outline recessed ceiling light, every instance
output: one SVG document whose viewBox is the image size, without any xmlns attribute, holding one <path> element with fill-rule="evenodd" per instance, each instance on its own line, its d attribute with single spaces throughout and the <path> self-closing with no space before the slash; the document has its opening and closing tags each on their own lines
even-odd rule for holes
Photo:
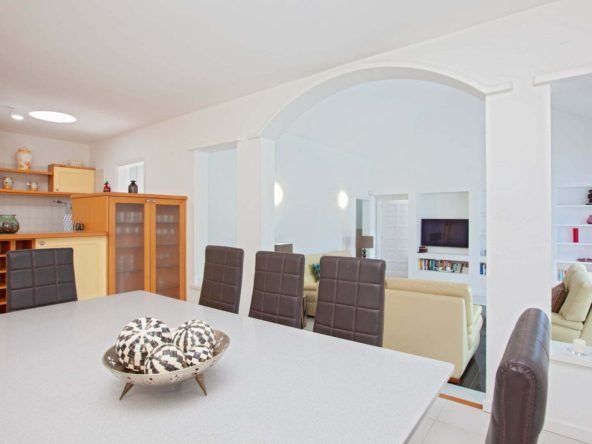
<svg viewBox="0 0 592 444">
<path fill-rule="evenodd" d="M 50 111 L 33 111 L 28 114 L 34 118 L 54 123 L 72 123 L 77 121 L 78 119 L 71 115 L 65 113 Z"/>
<path fill-rule="evenodd" d="M 13 112 L 12 111 L 10 115 L 13 120 L 21 121 L 24 120 L 24 116 L 18 113 Z"/>
</svg>

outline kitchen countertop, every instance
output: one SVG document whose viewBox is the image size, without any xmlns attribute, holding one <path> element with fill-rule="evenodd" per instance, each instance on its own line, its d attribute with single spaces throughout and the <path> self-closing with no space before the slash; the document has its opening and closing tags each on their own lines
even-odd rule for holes
<svg viewBox="0 0 592 444">
<path fill-rule="evenodd" d="M 30 239 L 53 238 L 85 237 L 106 236 L 107 232 L 91 231 L 80 231 L 76 232 L 20 232 L 13 234 L 0 234 L 0 240 L 26 240 Z"/>
</svg>

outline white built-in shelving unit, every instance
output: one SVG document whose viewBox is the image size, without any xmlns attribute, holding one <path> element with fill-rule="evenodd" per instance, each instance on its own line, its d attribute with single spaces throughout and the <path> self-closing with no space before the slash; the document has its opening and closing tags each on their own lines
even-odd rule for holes
<svg viewBox="0 0 592 444">
<path fill-rule="evenodd" d="M 446 192 L 436 192 L 418 193 L 410 198 L 412 213 L 415 217 L 416 224 L 410 238 L 413 250 L 409 253 L 409 278 L 464 283 L 470 285 L 475 303 L 486 304 L 486 233 L 485 192 L 459 191 L 448 191 Z M 417 253 L 421 240 L 421 219 L 469 219 L 469 248 L 428 247 L 428 253 Z M 439 270 L 425 269 L 425 260 L 440 261 Z M 457 265 L 452 264 L 463 264 L 462 272 Z M 416 242 L 412 243 L 415 235 Z"/>
<path fill-rule="evenodd" d="M 592 185 L 583 185 L 581 186 L 570 186 L 556 187 L 554 195 L 554 225 L 553 229 L 554 253 L 554 269 L 556 274 L 555 279 L 562 280 L 565 272 L 571 264 L 582 263 L 590 271 L 592 271 L 592 262 L 586 262 L 581 259 L 592 259 L 592 225 L 585 222 L 592 213 L 592 205 L 586 205 L 588 192 L 592 189 Z M 573 234 L 573 229 L 577 229 L 579 234 L 579 241 L 574 243 Z"/>
</svg>

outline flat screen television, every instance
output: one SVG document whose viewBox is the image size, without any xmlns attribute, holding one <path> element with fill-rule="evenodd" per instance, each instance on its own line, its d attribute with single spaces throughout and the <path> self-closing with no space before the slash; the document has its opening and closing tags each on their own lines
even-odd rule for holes
<svg viewBox="0 0 592 444">
<path fill-rule="evenodd" d="M 467 219 L 421 219 L 421 244 L 425 246 L 449 247 L 462 248 L 468 248 L 469 244 L 469 228 Z"/>
</svg>

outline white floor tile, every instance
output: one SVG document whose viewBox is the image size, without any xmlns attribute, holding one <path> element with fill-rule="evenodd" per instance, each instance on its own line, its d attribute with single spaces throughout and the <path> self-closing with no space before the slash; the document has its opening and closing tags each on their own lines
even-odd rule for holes
<svg viewBox="0 0 592 444">
<path fill-rule="evenodd" d="M 539 438 L 539 444 L 581 444 L 581 441 L 576 440 L 553 433 L 544 430 Z"/>
<path fill-rule="evenodd" d="M 429 432 L 434 423 L 434 420 L 429 418 L 425 418 L 419 425 L 415 432 L 411 438 L 408 442 L 408 444 L 421 444 L 424 440 Z"/>
<path fill-rule="evenodd" d="M 455 402 L 449 401 L 445 401 L 441 411 L 437 418 L 436 418 L 438 422 L 447 424 L 465 431 L 476 434 L 484 438 L 486 436 L 490 420 L 490 416 L 489 414 L 478 409 Z"/>
<path fill-rule="evenodd" d="M 483 444 L 484 438 L 476 433 L 472 433 L 454 426 L 436 421 L 430 429 L 425 439 L 422 444 Z"/>
</svg>

